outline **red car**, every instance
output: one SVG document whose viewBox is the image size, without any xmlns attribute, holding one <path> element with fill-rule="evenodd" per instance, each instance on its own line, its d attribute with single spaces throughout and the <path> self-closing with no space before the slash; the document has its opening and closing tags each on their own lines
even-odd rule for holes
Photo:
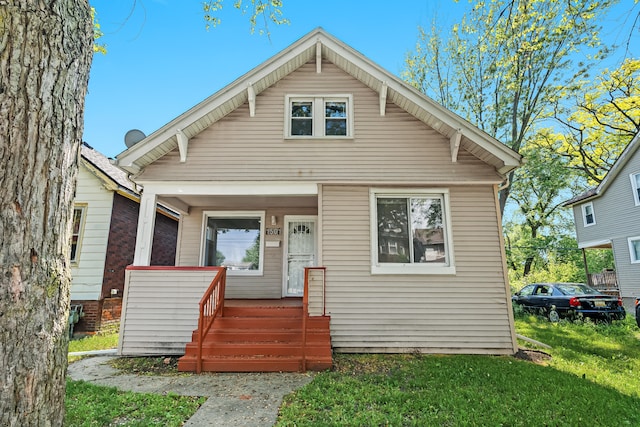
<svg viewBox="0 0 640 427">
<path fill-rule="evenodd" d="M 556 322 L 562 317 L 576 318 L 581 317 L 586 317 L 608 321 L 613 320 L 621 320 L 625 318 L 626 314 L 621 298 L 604 294 L 584 284 L 578 283 L 537 283 L 528 285 L 523 288 L 512 297 L 512 302 L 521 306 L 526 311 L 542 314 L 548 317 L 549 321 Z M 638 304 L 636 300 L 636 313 L 638 313 Z"/>
</svg>

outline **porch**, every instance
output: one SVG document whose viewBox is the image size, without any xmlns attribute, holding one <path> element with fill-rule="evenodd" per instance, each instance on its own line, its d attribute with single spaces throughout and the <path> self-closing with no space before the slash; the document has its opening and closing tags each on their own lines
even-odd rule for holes
<svg viewBox="0 0 640 427">
<path fill-rule="evenodd" d="M 605 241 L 595 245 L 587 246 L 581 248 L 587 281 L 587 285 L 592 287 L 605 294 L 615 296 L 620 296 L 619 286 L 616 272 L 611 269 L 605 269 L 598 273 L 591 273 L 587 260 L 586 251 L 590 249 L 593 250 L 599 249 L 612 250 L 612 246 L 610 241 Z"/>
<path fill-rule="evenodd" d="M 303 297 L 297 298 L 269 299 L 225 299 L 226 267 L 135 267 L 127 268 L 118 353 L 124 356 L 157 355 L 180 355 L 179 371 L 249 372 L 322 370 L 331 367 L 332 359 L 330 332 L 330 318 L 324 313 L 324 267 L 305 268 Z"/>
<path fill-rule="evenodd" d="M 588 282 L 589 286 L 590 286 L 605 294 L 615 296 L 620 296 L 619 286 L 618 285 L 616 272 L 609 270 L 605 270 L 600 273 L 587 273 Z"/>
</svg>

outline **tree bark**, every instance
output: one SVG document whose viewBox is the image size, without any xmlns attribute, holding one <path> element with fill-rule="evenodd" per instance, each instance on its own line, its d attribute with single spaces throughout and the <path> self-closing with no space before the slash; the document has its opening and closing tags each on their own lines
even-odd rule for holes
<svg viewBox="0 0 640 427">
<path fill-rule="evenodd" d="M 92 55 L 93 25 L 87 0 L 0 0 L 0 203 L 2 210 L 0 217 L 0 426 L 61 426 L 63 422 L 68 339 L 69 292 L 71 279 L 69 265 L 72 208 L 77 170 L 78 154 L 83 128 L 83 110 Z"/>
</svg>

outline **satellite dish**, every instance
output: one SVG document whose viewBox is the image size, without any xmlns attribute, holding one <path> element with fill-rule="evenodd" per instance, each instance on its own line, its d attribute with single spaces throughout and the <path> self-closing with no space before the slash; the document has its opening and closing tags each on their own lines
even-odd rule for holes
<svg viewBox="0 0 640 427">
<path fill-rule="evenodd" d="M 137 129 L 133 129 L 128 131 L 125 135 L 124 139 L 125 141 L 125 145 L 129 148 L 136 144 L 145 138 L 146 138 L 146 135 L 141 131 Z"/>
</svg>

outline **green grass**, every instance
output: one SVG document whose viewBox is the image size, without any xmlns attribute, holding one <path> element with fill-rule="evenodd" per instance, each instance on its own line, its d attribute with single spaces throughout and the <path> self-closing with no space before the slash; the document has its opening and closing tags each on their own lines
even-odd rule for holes
<svg viewBox="0 0 640 427">
<path fill-rule="evenodd" d="M 611 324 L 596 324 L 591 322 L 575 323 L 564 321 L 557 323 L 551 323 L 542 318 L 534 316 L 523 316 L 516 318 L 516 329 L 518 333 L 550 345 L 553 348 L 544 350 L 553 356 L 549 363 L 549 367 L 581 377 L 600 385 L 613 388 L 624 394 L 638 398 L 640 394 L 640 331 L 630 315 L 623 321 L 615 321 Z M 521 347 L 527 343 L 520 343 Z"/>
<path fill-rule="evenodd" d="M 338 355 L 335 359 L 335 370 L 318 375 L 309 385 L 286 397 L 279 416 L 278 426 L 349 426 L 372 425 L 413 426 L 431 425 L 446 426 L 538 426 L 542 425 L 569 426 L 579 425 L 602 426 L 640 425 L 640 336 L 631 319 L 609 325 L 550 323 L 538 317 L 523 317 L 516 320 L 518 333 L 554 346 L 548 351 L 552 358 L 544 366 L 509 357 L 402 355 Z"/>
<path fill-rule="evenodd" d="M 115 388 L 98 386 L 81 381 L 72 381 L 68 380 L 65 401 L 66 408 L 65 427 L 86 426 L 181 426 L 193 415 L 206 399 L 205 397 L 190 397 L 186 396 L 145 394 L 119 391 Z M 118 334 L 93 335 L 69 342 L 69 352 L 97 350 L 116 348 L 118 340 Z M 166 367 L 165 358 L 152 358 L 153 366 Z M 130 359 L 114 359 L 114 361 L 126 361 Z M 70 362 L 79 358 L 69 358 Z M 173 358 L 171 363 L 175 365 Z"/>
<path fill-rule="evenodd" d="M 112 334 L 99 334 L 78 339 L 74 339 L 69 342 L 69 352 L 74 352 L 109 349 L 116 348 L 118 343 L 118 336 L 117 332 Z"/>
<path fill-rule="evenodd" d="M 550 345 L 552 349 L 543 349 L 552 356 L 541 365 L 510 357 L 410 355 L 336 355 L 333 371 L 318 374 L 312 383 L 285 398 L 277 426 L 420 426 L 427 425 L 450 426 L 571 426 L 578 425 L 601 426 L 640 426 L 640 345 L 640 332 L 632 318 L 610 324 L 577 323 L 550 323 L 541 317 L 517 315 L 516 328 L 518 333 Z M 129 426 L 180 425 L 193 414 L 204 399 L 119 392 L 115 389 L 70 381 L 67 390 L 67 426 L 125 425 Z M 121 369 L 160 372 L 171 366 L 162 358 L 152 358 L 142 363 L 128 361 Z M 519 346 L 534 347 L 523 340 Z M 97 346 L 98 336 L 89 347 Z"/>
<path fill-rule="evenodd" d="M 182 426 L 186 420 L 190 418 L 207 398 L 201 397 L 187 397 L 170 394 L 166 396 L 119 391 L 115 388 L 97 386 L 81 381 L 68 381 L 65 401 L 66 409 L 66 415 L 64 425 L 68 427 L 83 426 L 177 426 Z"/>
</svg>

